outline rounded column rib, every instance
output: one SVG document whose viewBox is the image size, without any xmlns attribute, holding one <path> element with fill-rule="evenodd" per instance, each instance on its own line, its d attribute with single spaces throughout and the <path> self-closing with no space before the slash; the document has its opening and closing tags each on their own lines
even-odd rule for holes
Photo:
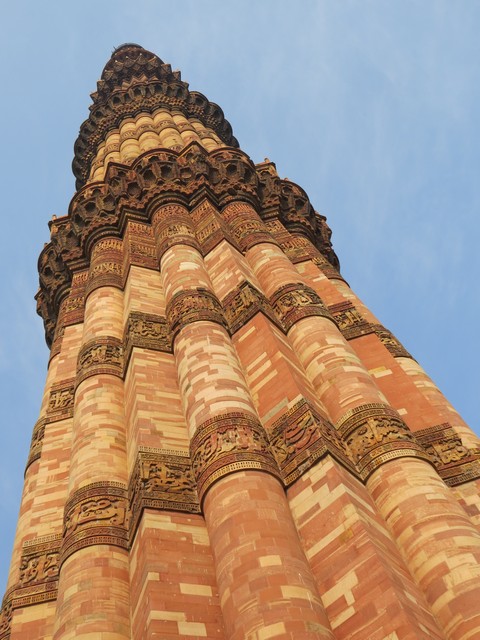
<svg viewBox="0 0 480 640">
<path fill-rule="evenodd" d="M 192 441 L 191 450 L 200 493 L 204 498 L 203 508 L 214 555 L 220 597 L 227 637 L 237 640 L 252 637 L 261 630 L 271 638 L 333 638 L 314 580 L 300 545 L 282 487 L 278 479 L 260 470 L 269 464 L 261 427 L 232 343 L 222 323 L 221 306 L 217 303 L 200 253 L 196 247 L 187 211 L 178 206 L 158 210 L 153 218 L 162 255 L 161 272 L 167 303 L 167 313 L 174 335 L 174 349 L 183 404 Z M 165 229 L 181 220 L 184 237 L 166 250 L 162 239 L 171 237 Z"/>
</svg>

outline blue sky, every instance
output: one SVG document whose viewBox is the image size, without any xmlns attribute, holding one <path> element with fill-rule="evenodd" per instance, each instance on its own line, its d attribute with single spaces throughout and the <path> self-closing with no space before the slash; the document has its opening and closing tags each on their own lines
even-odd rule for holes
<svg viewBox="0 0 480 640">
<path fill-rule="evenodd" d="M 0 103 L 2 153 L 0 177 L 2 195 L 0 357 L 2 428 L 0 469 L 0 592 L 5 583 L 32 428 L 38 417 L 48 355 L 33 298 L 38 282 L 36 263 L 41 247 L 49 239 L 47 223 L 53 214 L 65 215 L 75 187 L 70 167 L 79 126 L 87 116 L 92 91 L 115 45 L 135 41 L 182 71 L 182 78 L 222 107 L 243 150 L 257 163 L 267 157 L 276 162 L 279 174 L 302 185 L 316 209 L 327 216 L 344 276 L 377 316 L 415 356 L 477 433 L 480 371 L 476 326 L 480 311 L 478 284 L 480 258 L 478 250 L 480 190 L 479 60 L 479 2 L 408 0 L 317 1 L 253 0 L 112 1 L 67 3 L 51 0 L 44 3 L 1 0 L 0 40 L 2 99 Z"/>
</svg>

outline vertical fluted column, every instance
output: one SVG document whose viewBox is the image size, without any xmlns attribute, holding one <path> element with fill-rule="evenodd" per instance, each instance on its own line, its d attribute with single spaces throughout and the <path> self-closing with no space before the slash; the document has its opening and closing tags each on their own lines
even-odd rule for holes
<svg viewBox="0 0 480 640">
<path fill-rule="evenodd" d="M 471 606 L 472 598 L 478 597 L 480 586 L 478 563 L 480 559 L 480 535 L 429 463 L 421 459 L 422 452 L 397 414 L 391 409 L 356 355 L 343 338 L 316 294 L 304 281 L 280 248 L 272 241 L 266 242 L 265 230 L 259 217 L 249 205 L 239 203 L 226 206 L 223 213 L 246 254 L 247 259 L 284 325 L 292 345 L 345 444 L 346 450 L 364 478 L 370 476 L 367 485 L 407 561 L 410 569 L 425 593 L 427 600 L 450 638 L 457 640 L 464 637 L 465 631 L 480 633 L 480 618 Z M 462 584 L 450 584 L 447 577 L 456 561 L 464 578 Z M 462 549 L 451 549 L 450 526 L 462 542 Z M 403 497 L 396 502 L 391 499 L 393 481 Z M 410 542 L 414 530 L 415 544 Z"/>
<path fill-rule="evenodd" d="M 12 598 L 12 614 L 9 628 L 11 640 L 21 640 L 28 637 L 51 637 L 53 630 L 58 572 L 59 547 L 61 539 L 63 506 L 66 499 L 72 430 L 73 392 L 73 381 L 82 332 L 82 325 L 66 326 L 66 310 L 71 303 L 70 296 L 63 301 L 57 324 L 54 343 L 38 420 L 34 428 L 31 447 L 25 472 L 25 481 L 7 587 L 7 596 Z M 4 637 L 3 621 L 0 620 L 0 638 Z"/>
<path fill-rule="evenodd" d="M 200 496 L 204 498 L 204 512 L 214 554 L 218 584 L 227 637 L 236 639 L 252 637 L 261 630 L 265 637 L 304 638 L 333 638 L 309 568 L 301 549 L 281 484 L 275 476 L 276 468 L 268 448 L 267 440 L 257 416 L 233 346 L 226 330 L 221 306 L 215 296 L 186 210 L 176 206 L 164 206 L 153 215 L 161 258 L 161 272 L 167 303 L 167 314 L 174 336 L 174 350 L 183 404 L 191 439 L 191 453 Z M 176 233 L 170 233 L 168 228 L 176 228 Z"/>
<path fill-rule="evenodd" d="M 480 441 L 477 435 L 471 430 L 422 368 L 410 355 L 402 345 L 375 317 L 343 280 L 326 278 L 320 267 L 310 259 L 297 265 L 298 269 L 333 312 L 349 342 L 392 406 L 402 413 L 402 417 L 432 458 L 440 475 L 453 490 L 456 496 L 476 525 L 480 525 Z"/>
<path fill-rule="evenodd" d="M 69 485 L 69 498 L 65 507 L 64 534 L 62 549 L 55 640 L 76 638 L 107 637 L 112 640 L 124 640 L 130 637 L 129 585 L 127 541 L 126 456 L 122 357 L 123 307 L 123 295 L 121 288 L 122 242 L 115 239 L 106 239 L 97 243 L 92 252 L 82 345 L 78 359 L 74 413 L 74 428 Z"/>
</svg>

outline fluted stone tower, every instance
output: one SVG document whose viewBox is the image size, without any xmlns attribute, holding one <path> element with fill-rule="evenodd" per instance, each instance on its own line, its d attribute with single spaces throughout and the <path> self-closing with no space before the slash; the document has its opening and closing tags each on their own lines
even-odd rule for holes
<svg viewBox="0 0 480 640">
<path fill-rule="evenodd" d="M 77 141 L 73 165 L 78 187 L 66 216 L 50 221 L 51 239 L 40 254 L 38 304 L 51 354 L 40 417 L 34 428 L 9 579 L 0 621 L 0 640 L 74 639 L 129 640 L 178 638 L 241 639 L 480 639 L 480 556 L 479 441 L 408 352 L 357 298 L 340 274 L 325 218 L 315 212 L 301 187 L 280 178 L 269 160 L 256 165 L 241 151 L 220 108 L 195 91 L 155 55 L 131 43 L 118 48 L 107 63 Z"/>
</svg>

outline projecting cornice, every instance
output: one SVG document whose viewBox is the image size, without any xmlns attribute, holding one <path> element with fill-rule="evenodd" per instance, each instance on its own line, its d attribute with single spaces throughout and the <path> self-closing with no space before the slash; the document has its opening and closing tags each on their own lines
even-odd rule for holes
<svg viewBox="0 0 480 640">
<path fill-rule="evenodd" d="M 191 208 L 206 196 L 220 211 L 231 202 L 245 201 L 250 203 L 265 221 L 279 220 L 285 228 L 295 236 L 302 236 L 310 240 L 332 265 L 338 270 L 339 264 L 330 242 L 330 231 L 325 218 L 315 212 L 305 192 L 295 183 L 279 178 L 272 163 L 266 162 L 255 166 L 246 154 L 235 148 L 221 148 L 208 153 L 199 143 L 191 143 L 179 153 L 169 149 L 159 149 L 147 152 L 137 158 L 131 166 L 115 163 L 109 164 L 104 181 L 87 184 L 77 192 L 71 202 L 68 215 L 50 222 L 51 242 L 46 245 L 39 257 L 40 290 L 37 296 L 37 308 L 45 323 L 47 343 L 51 344 L 61 302 L 69 292 L 73 273 L 88 268 L 92 246 L 103 237 L 121 237 L 127 220 L 149 223 L 153 211 L 161 204 L 177 202 Z"/>
<path fill-rule="evenodd" d="M 154 54 L 135 44 L 125 44 L 115 50 L 103 71 L 101 78 L 97 84 L 97 91 L 91 94 L 93 102 L 88 119 L 81 125 L 79 135 L 75 143 L 72 169 L 76 179 L 76 188 L 80 189 L 86 182 L 99 145 L 105 138 L 109 131 L 118 127 L 125 118 L 134 117 L 141 113 L 153 113 L 162 108 L 183 113 L 188 118 L 195 118 L 214 131 L 225 144 L 231 147 L 238 147 L 238 142 L 233 135 L 232 128 L 218 105 L 209 101 L 203 94 L 189 90 L 188 83 L 181 80 L 180 71 L 171 71 L 171 66 L 165 63 Z"/>
</svg>

